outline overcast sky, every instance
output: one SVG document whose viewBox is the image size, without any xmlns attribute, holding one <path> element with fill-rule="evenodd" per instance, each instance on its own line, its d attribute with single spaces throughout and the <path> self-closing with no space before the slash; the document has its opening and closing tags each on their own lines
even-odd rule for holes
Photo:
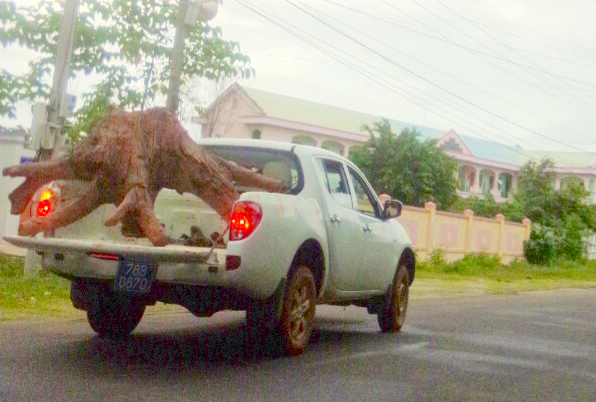
<svg viewBox="0 0 596 402">
<path fill-rule="evenodd" d="M 209 24 L 222 27 L 225 39 L 240 42 L 241 49 L 251 57 L 257 78 L 240 81 L 244 85 L 439 129 L 454 129 L 459 133 L 532 149 L 596 152 L 596 0 L 477 0 L 473 2 L 460 0 L 225 0 L 217 16 Z M 28 126 L 27 106 L 22 105 L 19 115 L 23 125 Z M 24 54 L 17 52 L 10 58 L 12 68 L 19 68 L 15 58 L 26 59 Z M 4 69 L 7 54 L 5 49 L 0 55 Z"/>
</svg>

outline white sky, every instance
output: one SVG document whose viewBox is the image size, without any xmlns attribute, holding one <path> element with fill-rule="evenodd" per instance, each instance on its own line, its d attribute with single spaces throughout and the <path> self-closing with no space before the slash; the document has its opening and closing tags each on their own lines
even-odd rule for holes
<svg viewBox="0 0 596 402">
<path fill-rule="evenodd" d="M 596 0 L 586 0 L 437 0 L 226 0 L 211 25 L 222 27 L 225 39 L 239 41 L 242 51 L 248 54 L 256 71 L 256 78 L 240 81 L 244 85 L 445 130 L 452 128 L 459 133 L 532 149 L 596 152 L 596 23 Z M 5 61 L 10 59 L 10 70 L 26 68 L 27 53 L 13 49 L 0 50 L 0 68 L 8 68 Z M 18 122 L 28 127 L 28 105 L 20 105 Z M 73 93 L 87 84 L 78 82 L 70 87 Z M 28 0 L 18 0 L 18 4 L 32 2 Z"/>
</svg>

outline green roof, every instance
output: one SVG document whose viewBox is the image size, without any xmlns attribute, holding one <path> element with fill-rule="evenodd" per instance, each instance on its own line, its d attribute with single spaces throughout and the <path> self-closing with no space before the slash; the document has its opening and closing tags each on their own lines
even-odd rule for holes
<svg viewBox="0 0 596 402">
<path fill-rule="evenodd" d="M 517 145 L 513 146 L 508 146 L 495 142 L 484 139 L 460 135 L 460 137 L 474 156 L 479 158 L 520 166 L 531 160 L 540 160 L 546 158 L 552 159 L 556 167 L 586 167 L 596 156 L 595 154 L 587 152 L 566 152 L 544 151 L 526 150 Z"/>
<path fill-rule="evenodd" d="M 265 113 L 269 117 L 347 132 L 366 135 L 360 128 L 364 125 L 371 125 L 375 122 L 379 122 L 383 117 L 350 110 L 270 92 L 243 86 L 242 87 L 248 95 Z M 387 118 L 391 124 L 394 132 L 399 133 L 405 128 L 415 128 L 425 137 L 438 138 L 443 131 Z"/>
</svg>

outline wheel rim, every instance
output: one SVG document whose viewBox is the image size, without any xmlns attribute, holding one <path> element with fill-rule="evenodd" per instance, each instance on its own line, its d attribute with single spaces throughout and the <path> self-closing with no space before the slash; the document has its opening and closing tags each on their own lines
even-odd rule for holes
<svg viewBox="0 0 596 402">
<path fill-rule="evenodd" d="M 406 282 L 408 278 L 404 278 L 400 282 L 398 286 L 397 293 L 397 303 L 398 303 L 396 311 L 398 315 L 398 318 L 403 318 L 407 309 L 408 299 L 408 286 Z"/>
<path fill-rule="evenodd" d="M 294 292 L 290 309 L 289 319 L 290 329 L 290 335 L 294 341 L 299 341 L 309 332 L 309 315 L 312 304 L 309 295 L 309 287 L 307 283 L 302 283 Z"/>
</svg>

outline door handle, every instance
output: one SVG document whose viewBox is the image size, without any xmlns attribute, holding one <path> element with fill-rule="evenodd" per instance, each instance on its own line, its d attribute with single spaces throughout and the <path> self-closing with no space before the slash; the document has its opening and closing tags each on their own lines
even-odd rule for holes
<svg viewBox="0 0 596 402">
<path fill-rule="evenodd" d="M 369 234 L 373 231 L 372 230 L 368 224 L 366 224 L 362 229 L 365 234 Z"/>
<path fill-rule="evenodd" d="M 333 224 L 338 225 L 341 223 L 341 219 L 335 214 L 331 216 L 330 219 Z"/>
</svg>

